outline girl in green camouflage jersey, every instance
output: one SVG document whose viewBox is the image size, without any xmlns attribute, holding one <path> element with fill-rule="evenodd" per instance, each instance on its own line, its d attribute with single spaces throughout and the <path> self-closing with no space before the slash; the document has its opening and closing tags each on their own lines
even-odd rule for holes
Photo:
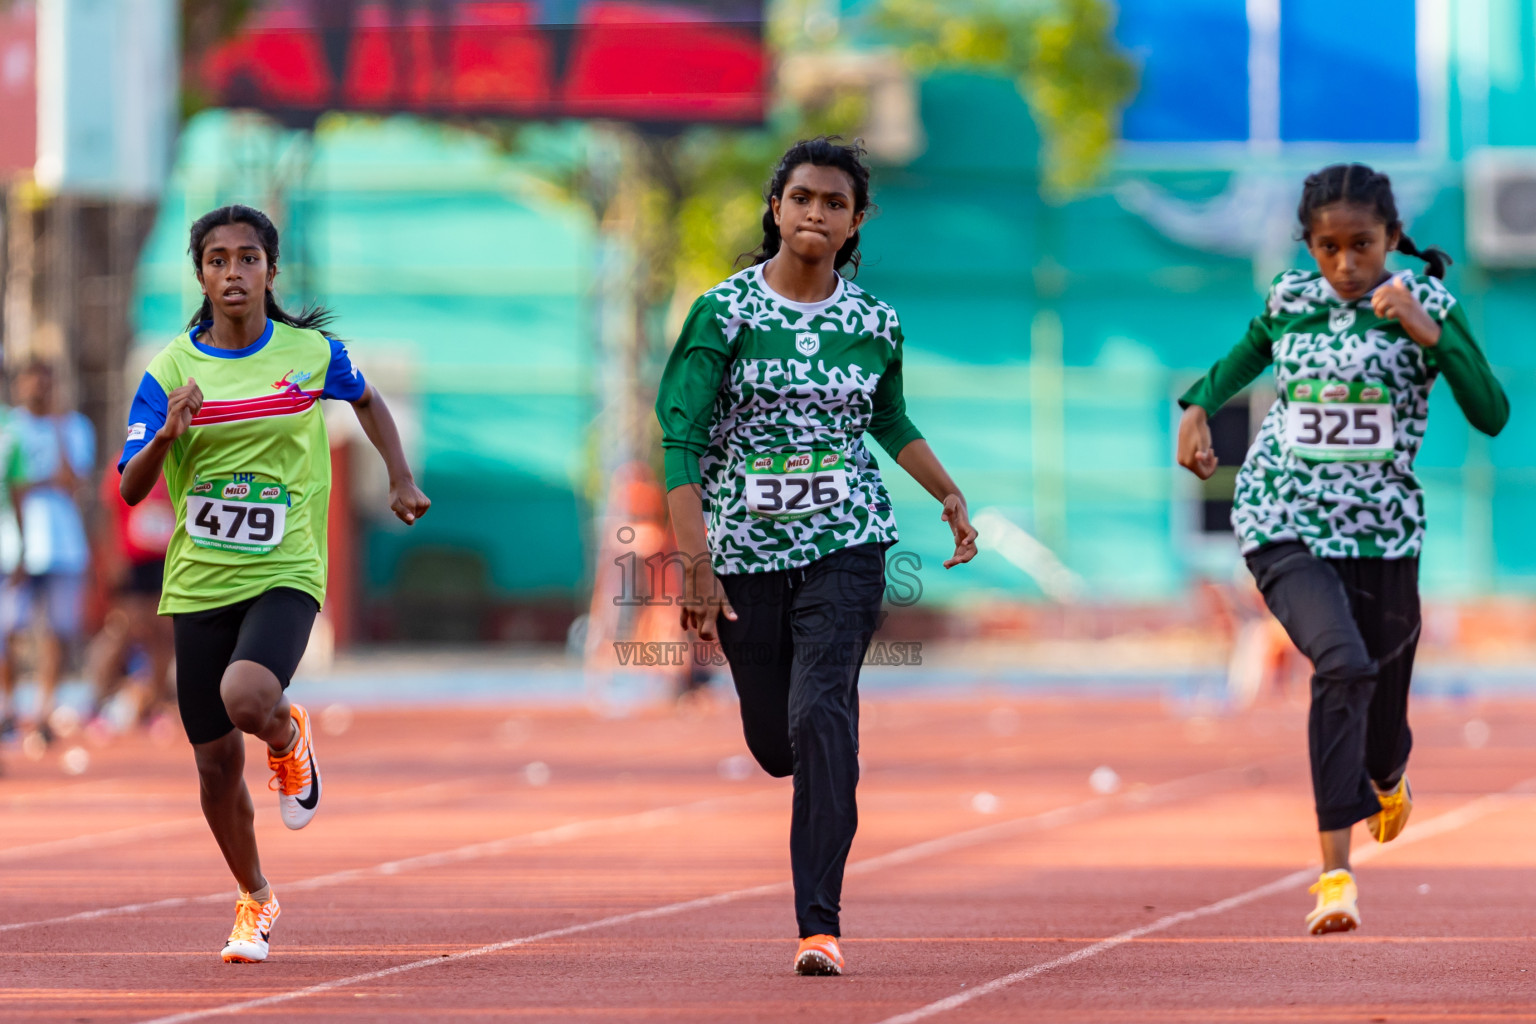
<svg viewBox="0 0 1536 1024">
<path fill-rule="evenodd" d="M 663 375 L 656 408 L 663 432 L 669 512 L 690 572 L 681 623 L 707 641 L 718 636 L 734 677 L 748 746 L 766 772 L 794 778 L 790 853 L 801 942 L 793 966 L 801 974 L 841 974 L 844 961 L 838 942 L 841 883 L 856 826 L 858 676 L 885 593 L 884 550 L 898 538 L 889 498 L 863 436 L 867 432 L 940 502 L 956 546 L 945 568 L 972 559 L 976 549 L 964 498 L 906 414 L 901 382 L 902 334 L 896 312 L 838 273 L 846 265 L 858 266 L 859 231 L 869 208 L 869 174 L 859 148 L 820 138 L 791 147 L 779 164 L 768 188 L 764 243 L 751 265 L 695 302 Z"/>
<path fill-rule="evenodd" d="M 1207 418 L 1272 364 L 1279 392 L 1239 472 L 1232 519 L 1246 559 L 1267 604 L 1314 667 L 1309 720 L 1309 749 L 1324 868 L 1306 924 L 1310 934 L 1352 930 L 1361 922 L 1349 859 L 1352 826 L 1363 819 L 1380 843 L 1396 838 L 1407 821 L 1413 799 L 1405 773 L 1412 740 L 1407 721 L 1408 692 L 1420 624 L 1418 565 L 1424 527 L 1423 496 L 1412 467 L 1425 432 L 1430 389 L 1441 374 L 1470 424 L 1489 435 L 1498 434 L 1508 418 L 1508 402 L 1475 339 L 1463 309 L 1441 283 L 1448 258 L 1436 248 L 1421 252 L 1402 231 L 1389 179 L 1361 164 L 1333 165 L 1307 178 L 1298 211 L 1302 236 L 1320 272 L 1288 271 L 1276 277 L 1264 310 L 1235 348 L 1183 396 L 1177 461 L 1205 480 L 1217 469 Z M 1384 260 L 1394 250 L 1425 260 L 1427 274 L 1389 274 Z"/>
</svg>

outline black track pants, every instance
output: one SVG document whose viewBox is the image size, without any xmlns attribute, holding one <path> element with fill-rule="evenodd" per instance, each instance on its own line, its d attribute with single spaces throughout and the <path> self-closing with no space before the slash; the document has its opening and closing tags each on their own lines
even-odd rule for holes
<svg viewBox="0 0 1536 1024">
<path fill-rule="evenodd" d="M 840 935 L 839 912 L 844 869 L 857 826 L 855 792 L 858 779 L 858 680 L 861 665 L 877 623 L 884 589 L 884 544 L 864 544 L 836 551 L 801 569 L 720 576 L 738 621 L 718 620 L 722 649 L 732 669 L 748 748 L 762 767 L 775 777 L 794 775 L 790 845 L 797 917 L 801 938 L 816 934 Z"/>
<path fill-rule="evenodd" d="M 1299 541 L 1266 545 L 1246 557 L 1267 604 L 1298 648 L 1313 662 L 1308 741 L 1319 831 L 1344 829 L 1380 810 L 1371 781 L 1385 789 L 1394 786 L 1405 770 L 1413 739 L 1406 718 L 1412 667 L 1421 625 L 1417 558 L 1317 558 Z"/>
</svg>

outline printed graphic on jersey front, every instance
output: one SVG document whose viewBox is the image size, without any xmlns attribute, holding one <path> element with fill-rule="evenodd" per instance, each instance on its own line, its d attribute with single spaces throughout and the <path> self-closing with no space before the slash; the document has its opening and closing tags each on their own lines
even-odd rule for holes
<svg viewBox="0 0 1536 1024">
<path fill-rule="evenodd" d="M 1273 364 L 1280 395 L 1266 415 L 1237 479 L 1232 522 L 1246 552 L 1273 541 L 1304 540 L 1319 557 L 1411 557 L 1420 554 L 1424 522 L 1422 493 L 1412 468 L 1427 426 L 1428 396 L 1436 375 L 1424 348 L 1414 342 L 1397 322 L 1378 319 L 1366 299 L 1344 304 L 1319 274 L 1291 270 L 1276 280 L 1268 299 L 1266 316 L 1274 325 Z M 1391 415 L 1352 411 L 1348 428 L 1359 441 L 1360 458 L 1327 456 L 1326 434 L 1300 449 L 1286 437 L 1290 395 L 1309 402 L 1322 400 L 1321 388 L 1331 383 L 1365 406 L 1390 400 Z M 1443 322 L 1457 302 L 1437 279 L 1399 274 L 1432 317 Z M 1392 434 L 1369 445 L 1372 427 Z M 1307 425 L 1293 417 L 1292 433 Z"/>
<path fill-rule="evenodd" d="M 751 337 L 753 352 L 784 351 L 784 358 L 735 358 L 716 400 L 709 446 L 700 462 L 715 569 L 726 574 L 803 566 L 837 549 L 867 542 L 896 540 L 897 534 L 889 497 L 862 435 L 869 428 L 879 376 L 900 338 L 895 311 L 847 281 L 836 301 L 811 313 L 779 303 L 762 287 L 757 267 L 731 277 L 707 295 L 726 338 L 736 345 Z M 813 324 L 833 320 L 845 337 L 831 334 L 824 340 Z M 801 470 L 815 467 L 825 461 L 825 473 L 792 479 Z M 787 456 L 755 470 L 753 457 Z M 808 466 L 786 464 L 801 455 L 813 457 Z M 829 358 L 829 347 L 841 353 L 839 362 Z M 788 507 L 799 495 L 805 508 Z M 749 501 L 749 478 L 756 482 Z"/>
</svg>

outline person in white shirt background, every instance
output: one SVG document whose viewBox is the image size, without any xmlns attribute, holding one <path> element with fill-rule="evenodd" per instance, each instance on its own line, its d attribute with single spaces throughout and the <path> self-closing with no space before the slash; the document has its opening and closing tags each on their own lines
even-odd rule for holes
<svg viewBox="0 0 1536 1024">
<path fill-rule="evenodd" d="M 0 661 L 0 683 L 6 707 L 11 707 L 16 678 L 14 637 L 28 628 L 34 628 L 39 695 L 35 705 L 34 729 L 45 743 L 53 739 L 49 721 L 67 643 L 79 637 L 89 549 L 78 500 L 95 466 L 95 433 L 89 421 L 77 411 L 57 412 L 54 373 L 48 364 L 33 360 L 14 376 L 12 389 L 15 405 L 4 428 L 20 450 L 26 487 L 20 505 L 25 528 L 24 544 L 11 523 L 0 538 L 0 568 L 6 569 L 6 582 L 0 592 L 0 633 L 5 634 L 4 654 Z"/>
</svg>

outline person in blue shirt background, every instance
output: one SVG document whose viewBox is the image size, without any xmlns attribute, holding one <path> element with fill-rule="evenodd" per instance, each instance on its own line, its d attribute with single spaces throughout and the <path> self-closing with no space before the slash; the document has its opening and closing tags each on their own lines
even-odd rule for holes
<svg viewBox="0 0 1536 1024">
<path fill-rule="evenodd" d="M 48 722 L 62 667 L 65 644 L 77 638 L 81 627 L 85 575 L 89 562 L 89 546 L 78 503 L 82 487 L 88 484 L 95 462 L 95 435 L 89 421 L 78 412 L 56 413 L 54 372 L 48 364 L 33 360 L 12 379 L 15 405 L 5 428 L 21 452 L 26 489 L 21 504 L 26 540 L 11 536 L 0 547 L 0 560 L 11 572 L 0 594 L 0 630 L 5 636 L 4 655 L 0 660 L 0 684 L 8 707 L 15 684 L 14 636 L 29 625 L 36 627 L 39 697 L 36 706 L 36 730 L 46 742 L 53 739 Z M 20 570 L 14 568 L 19 547 Z"/>
</svg>

